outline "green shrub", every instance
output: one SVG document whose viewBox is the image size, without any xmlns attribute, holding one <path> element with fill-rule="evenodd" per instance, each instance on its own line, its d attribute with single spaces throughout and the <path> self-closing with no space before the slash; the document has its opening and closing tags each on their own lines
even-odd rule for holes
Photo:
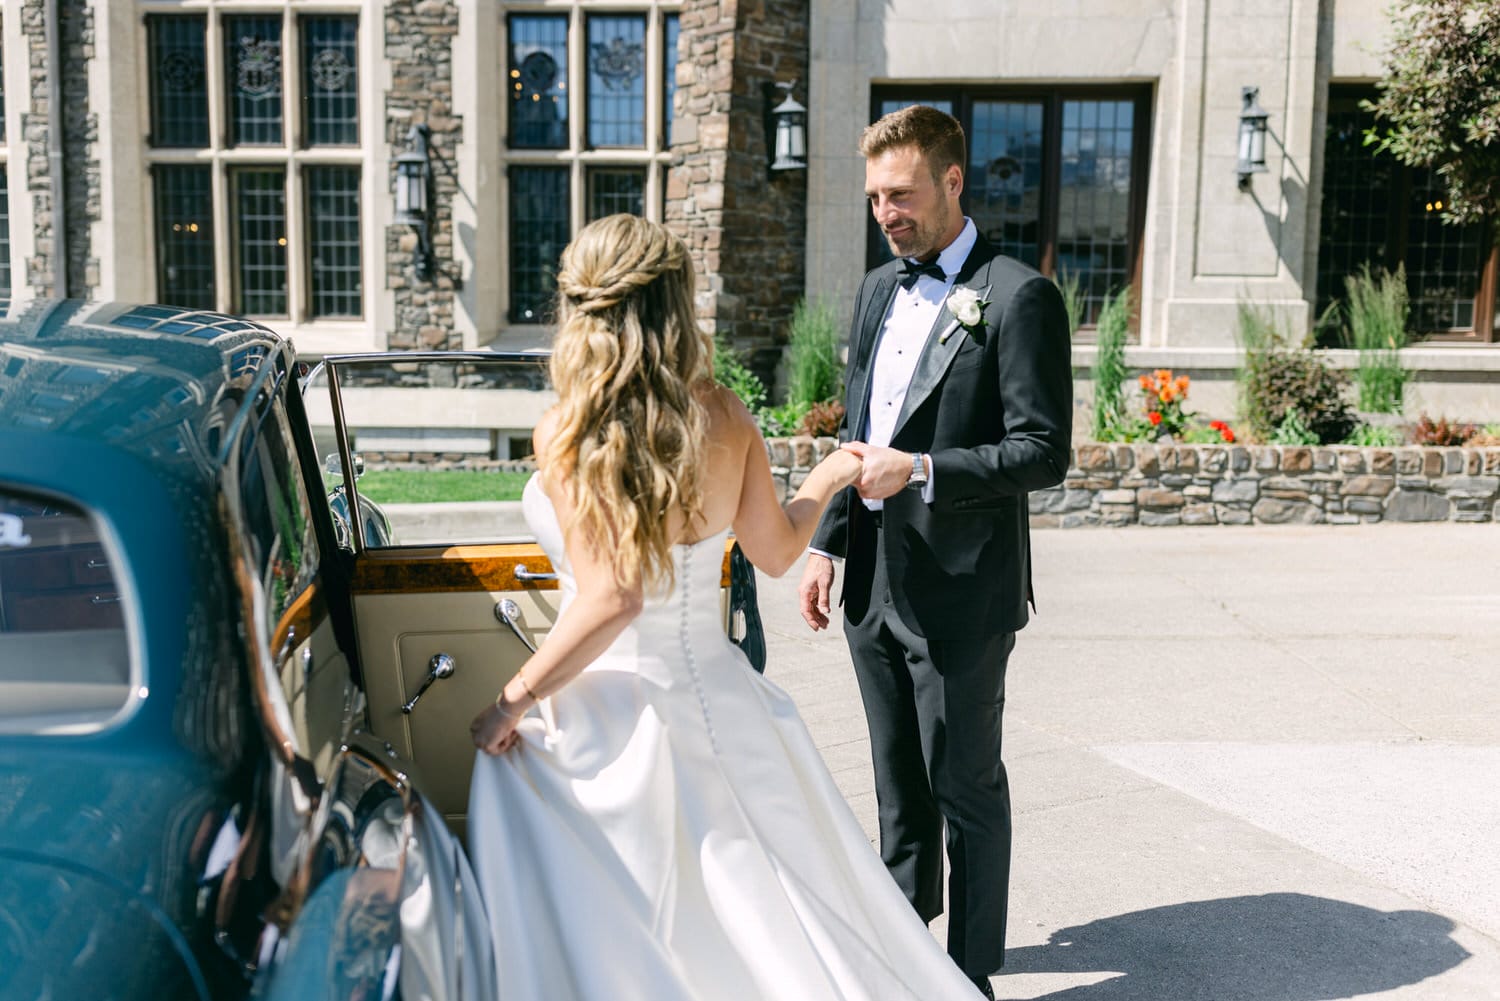
<svg viewBox="0 0 1500 1001">
<path fill-rule="evenodd" d="M 767 395 L 764 384 L 744 363 L 740 355 L 726 344 L 722 337 L 715 335 L 713 343 L 713 366 L 716 381 L 736 394 L 752 414 L 760 412 Z"/>
<path fill-rule="evenodd" d="M 1092 376 L 1094 386 L 1092 432 L 1093 440 L 1102 441 L 1120 440 L 1127 421 L 1122 387 L 1127 375 L 1125 363 L 1125 345 L 1128 333 L 1130 306 L 1130 293 L 1128 287 L 1113 295 L 1105 295 L 1096 324 L 1097 336 L 1096 355 Z"/>
<path fill-rule="evenodd" d="M 1077 275 L 1060 269 L 1054 280 L 1062 295 L 1068 319 L 1070 336 L 1076 333 L 1082 322 L 1086 305 L 1084 291 Z"/>
<path fill-rule="evenodd" d="M 1409 375 L 1400 362 L 1399 351 L 1407 342 L 1406 326 L 1409 308 L 1404 266 L 1399 266 L 1394 274 L 1382 270 L 1376 275 L 1365 263 L 1357 273 L 1345 279 L 1347 299 L 1344 307 L 1352 345 L 1360 354 L 1355 378 L 1359 408 L 1365 412 L 1398 413 L 1402 410 L 1404 386 Z"/>
<path fill-rule="evenodd" d="M 1272 444 L 1285 445 L 1314 445 L 1320 443 L 1320 437 L 1303 420 L 1299 412 L 1295 410 L 1289 410 L 1273 433 L 1270 440 Z"/>
<path fill-rule="evenodd" d="M 769 437 L 781 437 L 799 434 L 804 420 L 813 405 L 799 402 L 788 402 L 777 406 L 761 408 L 755 413 L 763 435 Z"/>
<path fill-rule="evenodd" d="M 790 326 L 787 362 L 787 402 L 807 406 L 837 398 L 841 395 L 842 365 L 839 358 L 839 334 L 836 314 L 832 306 L 820 300 L 809 302 L 803 298 L 795 307 Z"/>
<path fill-rule="evenodd" d="M 1391 447 L 1402 445 L 1405 437 L 1398 428 L 1386 426 L 1378 426 L 1366 424 L 1361 424 L 1351 433 L 1344 443 L 1357 446 Z"/>
<path fill-rule="evenodd" d="M 1245 355 L 1239 374 L 1242 417 L 1254 440 L 1279 442 L 1276 437 L 1291 413 L 1297 414 L 1287 434 L 1301 429 L 1320 443 L 1342 442 L 1357 425 L 1343 394 L 1349 377 L 1329 366 L 1319 352 L 1289 346 L 1289 338 L 1266 309 L 1244 301 L 1239 304 L 1238 336 Z"/>
</svg>

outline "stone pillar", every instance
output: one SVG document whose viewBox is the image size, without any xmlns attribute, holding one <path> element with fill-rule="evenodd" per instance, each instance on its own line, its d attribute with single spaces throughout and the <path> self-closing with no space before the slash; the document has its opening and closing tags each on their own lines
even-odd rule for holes
<svg viewBox="0 0 1500 1001">
<path fill-rule="evenodd" d="M 673 127 L 673 159 L 667 187 L 666 223 L 687 240 L 699 273 L 699 320 L 735 347 L 749 352 L 752 365 L 766 380 L 776 366 L 794 305 L 805 291 L 806 171 L 769 171 L 768 145 L 774 141 L 768 111 L 783 94 L 773 83 L 798 81 L 793 95 L 807 104 L 809 0 L 686 0 L 680 14 L 681 33 Z"/>
<path fill-rule="evenodd" d="M 99 261 L 94 255 L 92 238 L 94 225 L 102 220 L 101 166 L 98 154 L 98 115 L 90 107 L 89 67 L 95 56 L 95 27 L 92 0 L 65 0 L 59 5 L 63 66 L 63 113 L 64 187 L 67 245 L 67 295 L 92 298 L 100 283 Z"/>
<path fill-rule="evenodd" d="M 429 191 L 433 269 L 428 281 L 416 279 L 413 268 L 418 236 L 406 227 L 387 227 L 383 244 L 386 261 L 387 287 L 394 290 L 394 329 L 388 332 L 389 349 L 461 349 L 463 340 L 454 323 L 454 304 L 458 273 L 454 260 L 453 203 L 459 192 L 455 153 L 463 138 L 462 122 L 453 109 L 452 52 L 459 25 L 458 6 L 453 0 L 394 0 L 385 6 L 385 48 L 392 83 L 385 100 L 386 139 L 394 153 L 406 149 L 409 128 L 418 123 L 430 128 L 429 147 L 432 181 Z M 389 165 L 387 188 L 377 196 L 393 199 L 395 168 Z"/>
<path fill-rule="evenodd" d="M 96 147 L 98 132 L 97 115 L 90 112 L 88 72 L 94 53 L 93 11 L 88 0 L 63 0 L 58 6 L 58 26 L 61 37 L 62 67 L 49 66 L 43 0 L 23 0 L 22 17 L 29 68 L 28 111 L 21 116 L 27 166 L 27 190 L 32 199 L 35 253 L 25 263 L 25 282 L 40 295 L 89 297 L 99 284 L 99 262 L 92 257 L 91 226 L 101 219 L 100 165 Z M 49 131 L 49 73 L 62 72 L 63 197 L 66 222 L 67 288 L 56 288 L 54 258 L 56 243 L 53 222 L 53 187 L 48 153 Z"/>
</svg>

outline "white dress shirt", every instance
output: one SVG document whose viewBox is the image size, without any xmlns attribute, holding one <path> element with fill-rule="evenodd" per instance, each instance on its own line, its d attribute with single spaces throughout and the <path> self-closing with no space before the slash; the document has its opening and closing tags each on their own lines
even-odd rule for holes
<svg viewBox="0 0 1500 1001">
<path fill-rule="evenodd" d="M 939 253 L 936 262 L 946 275 L 942 281 L 928 275 L 919 275 L 909 289 L 898 284 L 885 317 L 871 370 L 868 418 L 863 440 L 874 446 L 889 446 L 912 378 L 957 274 L 975 245 L 978 230 L 967 217 L 961 233 Z M 934 497 L 934 479 L 930 476 L 922 491 L 923 502 L 931 503 Z M 864 505 L 872 511 L 883 509 L 883 500 L 863 500 Z"/>
</svg>

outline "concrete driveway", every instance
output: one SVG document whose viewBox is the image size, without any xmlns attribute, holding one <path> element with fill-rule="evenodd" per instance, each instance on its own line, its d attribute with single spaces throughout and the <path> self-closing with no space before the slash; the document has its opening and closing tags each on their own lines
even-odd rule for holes
<svg viewBox="0 0 1500 1001">
<path fill-rule="evenodd" d="M 1039 614 L 1021 636 L 1009 670 L 1006 752 L 1016 809 L 1008 967 L 994 982 L 998 998 L 1058 1001 L 1313 1001 L 1329 998 L 1500 999 L 1500 526 L 1378 526 L 1038 531 L 1034 539 Z M 769 676 L 795 696 L 841 788 L 873 838 L 874 796 L 859 698 L 840 631 L 812 635 L 795 612 L 800 565 L 779 582 L 761 578 L 761 600 L 770 646 Z"/>
</svg>

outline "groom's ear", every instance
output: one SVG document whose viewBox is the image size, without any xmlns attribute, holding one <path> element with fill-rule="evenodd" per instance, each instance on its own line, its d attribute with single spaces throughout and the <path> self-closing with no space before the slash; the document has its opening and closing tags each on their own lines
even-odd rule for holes
<svg viewBox="0 0 1500 1001">
<path fill-rule="evenodd" d="M 961 167 L 956 164 L 949 164 L 944 175 L 944 188 L 947 195 L 956 198 L 962 194 L 964 185 L 964 177 Z"/>
</svg>

